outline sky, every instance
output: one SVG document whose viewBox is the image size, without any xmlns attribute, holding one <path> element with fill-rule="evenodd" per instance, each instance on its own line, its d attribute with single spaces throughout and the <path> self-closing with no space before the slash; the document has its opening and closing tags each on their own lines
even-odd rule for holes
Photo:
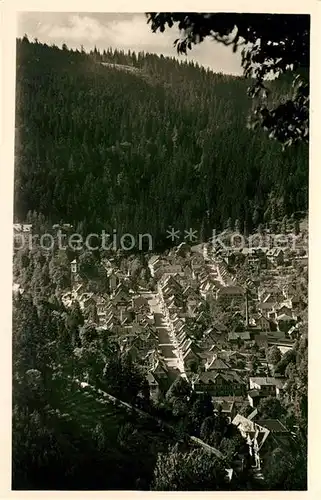
<svg viewBox="0 0 321 500">
<path fill-rule="evenodd" d="M 110 47 L 138 52 L 142 51 L 171 56 L 176 56 L 181 60 L 187 56 L 177 56 L 176 49 L 172 46 L 174 41 L 179 35 L 178 29 L 174 27 L 162 33 L 153 33 L 143 13 L 107 13 L 25 12 L 21 12 L 18 17 L 17 36 L 21 37 L 26 33 L 31 41 L 36 38 L 41 42 L 60 46 L 65 42 L 69 48 L 79 48 L 82 44 L 86 50 L 90 50 L 96 45 L 97 49 L 106 49 Z M 238 75 L 242 74 L 240 53 L 233 54 L 231 47 L 226 47 L 214 41 L 208 39 L 199 45 L 194 47 L 187 57 L 196 61 L 201 65 L 214 71 Z"/>
</svg>

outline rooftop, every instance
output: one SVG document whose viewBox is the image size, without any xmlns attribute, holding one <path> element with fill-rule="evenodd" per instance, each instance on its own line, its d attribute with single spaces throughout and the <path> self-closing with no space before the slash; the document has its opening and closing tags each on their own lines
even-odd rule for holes
<svg viewBox="0 0 321 500">
<path fill-rule="evenodd" d="M 275 386 L 281 388 L 283 387 L 285 382 L 281 379 L 272 377 L 250 377 L 250 382 L 254 383 L 261 386 Z"/>
<path fill-rule="evenodd" d="M 266 428 L 272 432 L 281 433 L 287 433 L 289 432 L 283 424 L 277 419 L 263 419 L 261 420 L 257 420 L 256 423 L 261 426 Z"/>
</svg>

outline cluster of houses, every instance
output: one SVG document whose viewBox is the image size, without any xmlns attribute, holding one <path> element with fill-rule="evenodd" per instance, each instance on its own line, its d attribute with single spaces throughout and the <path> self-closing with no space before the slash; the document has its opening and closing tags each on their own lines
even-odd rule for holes
<svg viewBox="0 0 321 500">
<path fill-rule="evenodd" d="M 101 264 L 105 270 L 108 292 L 93 292 L 79 276 L 77 259 L 71 262 L 71 289 L 62 294 L 61 299 L 66 308 L 71 308 L 76 301 L 83 312 L 86 324 L 93 324 L 98 331 L 114 337 L 125 351 L 135 360 L 146 367 L 146 376 L 152 397 L 167 389 L 176 377 L 181 376 L 187 379 L 197 393 L 205 392 L 211 394 L 215 408 L 219 407 L 246 438 L 256 463 L 260 465 L 260 450 L 265 449 L 269 442 L 282 440 L 287 432 L 279 421 L 257 421 L 256 407 L 261 399 L 271 395 L 280 398 L 286 386 L 286 378 L 271 377 L 271 369 L 266 360 L 266 349 L 276 345 L 282 353 L 292 348 L 306 318 L 307 299 L 306 295 L 307 273 L 305 262 L 300 261 L 303 272 L 298 280 L 288 264 L 289 254 L 281 248 L 254 249 L 214 250 L 213 245 L 205 244 L 193 248 L 182 242 L 179 246 L 161 255 L 152 255 L 147 262 L 150 275 L 150 289 L 139 287 L 130 274 L 119 267 L 113 258 L 104 259 Z M 211 313 L 213 306 L 216 311 L 226 312 L 235 323 L 234 327 L 222 321 L 221 317 Z M 252 414 L 246 418 L 238 413 L 239 408 L 247 402 L 253 409 Z M 14 224 L 15 234 L 31 232 L 31 225 Z M 253 352 L 259 362 L 254 375 L 252 369 Z M 260 266 L 259 278 L 253 271 L 253 266 Z M 238 265 L 237 257 L 243 255 L 242 266 Z M 19 293 L 19 285 L 15 284 L 14 292 Z M 302 257 L 302 249 L 293 258 Z"/>
<path fill-rule="evenodd" d="M 233 263 L 239 257 L 248 259 L 249 264 L 261 264 L 259 266 L 271 268 L 279 266 L 287 266 L 291 265 L 291 261 L 300 257 L 305 257 L 299 260 L 303 261 L 303 265 L 307 265 L 308 241 L 308 228 L 302 223 L 302 229 L 296 234 L 289 228 L 283 228 L 284 232 L 276 235 L 266 228 L 261 234 L 254 234 L 249 236 L 237 234 L 231 230 L 227 229 L 210 239 L 204 249 L 204 256 L 214 255 L 220 255 L 228 264 Z"/>
<path fill-rule="evenodd" d="M 85 291 L 85 284 L 75 280 L 72 289 L 63 294 L 61 298 L 66 308 L 70 308 L 74 302 L 78 303 L 85 317 L 85 324 L 91 324 L 96 327 L 97 331 L 106 332 L 118 339 L 123 347 L 129 350 L 133 358 L 142 357 L 146 356 L 151 349 L 157 349 L 158 345 L 157 331 L 154 325 L 154 319 L 149 307 L 147 299 L 141 294 L 134 291 L 131 287 L 130 279 L 118 269 L 111 266 L 107 268 L 106 277 L 109 282 L 110 294 L 104 294 Z M 75 260 L 71 266 L 77 265 Z"/>
<path fill-rule="evenodd" d="M 228 271 L 224 261 L 212 262 L 206 259 L 204 267 L 199 266 L 197 278 L 194 271 L 188 281 L 184 273 L 169 273 L 164 261 L 163 265 L 167 272 L 162 273 L 158 269 L 157 296 L 170 338 L 180 364 L 183 368 L 180 375 L 187 377 L 195 391 L 199 393 L 205 392 L 211 395 L 215 410 L 219 408 L 232 424 L 238 427 L 241 433 L 246 439 L 254 467 L 259 471 L 268 453 L 276 448 L 286 444 L 292 437 L 290 433 L 278 419 L 262 419 L 258 414 L 257 407 L 261 399 L 270 396 L 281 398 L 286 386 L 286 378 L 270 376 L 268 364 L 263 357 L 258 376 L 249 376 L 249 368 L 251 361 L 251 347 L 265 348 L 276 344 L 284 352 L 293 346 L 292 334 L 298 323 L 299 304 L 291 302 L 296 292 L 289 286 L 276 289 L 257 288 L 255 301 L 251 300 L 252 309 L 250 313 L 246 288 L 238 285 Z M 203 336 L 194 335 L 198 324 L 206 325 L 204 307 L 204 303 L 210 297 L 222 307 L 230 306 L 238 312 L 245 310 L 244 323 L 246 327 L 244 331 L 230 331 L 225 326 L 212 319 L 203 332 Z M 238 412 L 246 402 L 254 409 L 247 418 Z M 154 394 L 158 384 L 156 372 L 149 376 L 152 381 Z M 267 315 L 265 309 L 261 307 L 262 302 L 270 305 Z M 222 301 L 219 291 L 226 291 Z M 238 350 L 232 347 L 238 344 Z M 159 262 L 154 257 L 152 262 Z M 163 374 L 166 368 L 164 363 Z"/>
<path fill-rule="evenodd" d="M 129 274 L 118 268 L 112 258 L 103 261 L 109 286 L 109 294 L 98 294 L 87 290 L 86 285 L 77 278 L 77 260 L 71 262 L 72 288 L 61 297 L 64 305 L 70 308 L 74 300 L 78 302 L 88 322 L 94 323 L 98 330 L 103 330 L 116 337 L 135 359 L 143 360 L 148 368 L 148 378 L 153 396 L 159 385 L 164 386 L 164 380 L 172 381 L 173 376 L 180 375 L 189 378 L 197 392 L 207 391 L 214 397 L 232 398 L 246 398 L 249 390 L 249 361 L 254 350 L 259 350 L 261 362 L 257 373 L 261 375 L 269 373 L 264 353 L 268 347 L 277 346 L 283 353 L 292 348 L 296 339 L 300 334 L 301 312 L 306 306 L 306 299 L 291 280 L 282 280 L 270 269 L 265 269 L 259 282 L 250 279 L 238 281 L 238 275 L 233 272 L 222 256 L 206 251 L 207 245 L 194 249 L 183 243 L 166 254 L 151 256 L 148 262 L 151 277 L 156 287 L 152 290 L 137 288 Z M 238 319 L 238 327 L 232 328 L 209 314 L 207 305 L 210 300 L 223 311 L 228 310 L 231 316 Z"/>
</svg>

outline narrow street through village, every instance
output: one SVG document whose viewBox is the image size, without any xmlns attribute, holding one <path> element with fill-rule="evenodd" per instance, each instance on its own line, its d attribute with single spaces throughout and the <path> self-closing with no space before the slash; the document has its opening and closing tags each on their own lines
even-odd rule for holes
<svg viewBox="0 0 321 500">
<path fill-rule="evenodd" d="M 177 369 L 180 373 L 180 375 L 185 377 L 184 367 L 181 361 L 178 356 L 174 345 L 173 340 L 170 335 L 170 332 L 166 324 L 166 321 L 160 305 L 158 295 L 156 294 L 150 294 L 147 298 L 149 303 L 150 309 L 154 316 L 155 322 L 155 326 L 157 330 L 159 341 L 159 348 L 169 372 L 173 374 L 177 373 Z"/>
</svg>

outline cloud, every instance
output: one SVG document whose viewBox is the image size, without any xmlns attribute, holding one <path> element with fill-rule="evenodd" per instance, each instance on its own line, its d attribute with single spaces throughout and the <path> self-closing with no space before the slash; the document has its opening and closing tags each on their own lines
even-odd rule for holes
<svg viewBox="0 0 321 500">
<path fill-rule="evenodd" d="M 119 20 L 115 19 L 106 23 L 98 21 L 98 19 L 88 15 L 74 14 L 70 14 L 65 23 L 60 25 L 55 25 L 48 23 L 40 23 L 38 30 L 39 37 L 44 37 L 50 40 L 63 40 L 66 42 L 81 42 L 86 41 L 87 44 L 98 43 L 106 45 L 110 44 L 120 47 L 128 47 L 135 46 L 148 47 L 151 45 L 155 45 L 166 48 L 169 41 L 175 40 L 173 33 L 167 32 L 163 34 L 154 34 L 147 24 L 146 19 L 143 15 L 135 15 L 130 19 Z"/>
<path fill-rule="evenodd" d="M 92 49 L 95 45 L 101 50 L 109 47 L 127 50 L 161 53 L 166 56 L 178 56 L 172 42 L 180 35 L 178 29 L 174 27 L 162 33 L 152 33 L 144 14 L 133 14 L 59 13 L 26 13 L 19 23 L 19 30 L 20 36 L 25 33 L 44 42 L 59 44 L 65 43 L 70 47 L 75 48 L 83 45 L 86 50 Z M 241 74 L 240 56 L 233 54 L 230 49 L 206 39 L 202 44 L 194 48 L 188 57 L 204 66 L 209 67 L 215 71 L 220 71 L 237 74 Z"/>
<path fill-rule="evenodd" d="M 132 19 L 121 22 L 115 22 L 111 23 L 110 27 L 113 37 L 114 42 L 125 46 L 138 45 L 143 47 L 156 46 L 168 48 L 171 42 L 172 45 L 174 41 L 179 35 L 178 29 L 171 31 L 166 31 L 163 33 L 153 33 L 148 25 L 145 17 L 141 16 L 137 16 Z"/>
<path fill-rule="evenodd" d="M 74 41 L 81 41 L 85 39 L 89 42 L 95 42 L 105 36 L 108 30 L 102 25 L 94 19 L 87 16 L 82 17 L 78 15 L 71 15 L 68 20 L 68 24 L 64 26 L 45 24 L 41 24 L 38 30 L 39 35 L 45 36 L 47 38 L 54 40 L 59 39 L 57 40 Z"/>
</svg>

